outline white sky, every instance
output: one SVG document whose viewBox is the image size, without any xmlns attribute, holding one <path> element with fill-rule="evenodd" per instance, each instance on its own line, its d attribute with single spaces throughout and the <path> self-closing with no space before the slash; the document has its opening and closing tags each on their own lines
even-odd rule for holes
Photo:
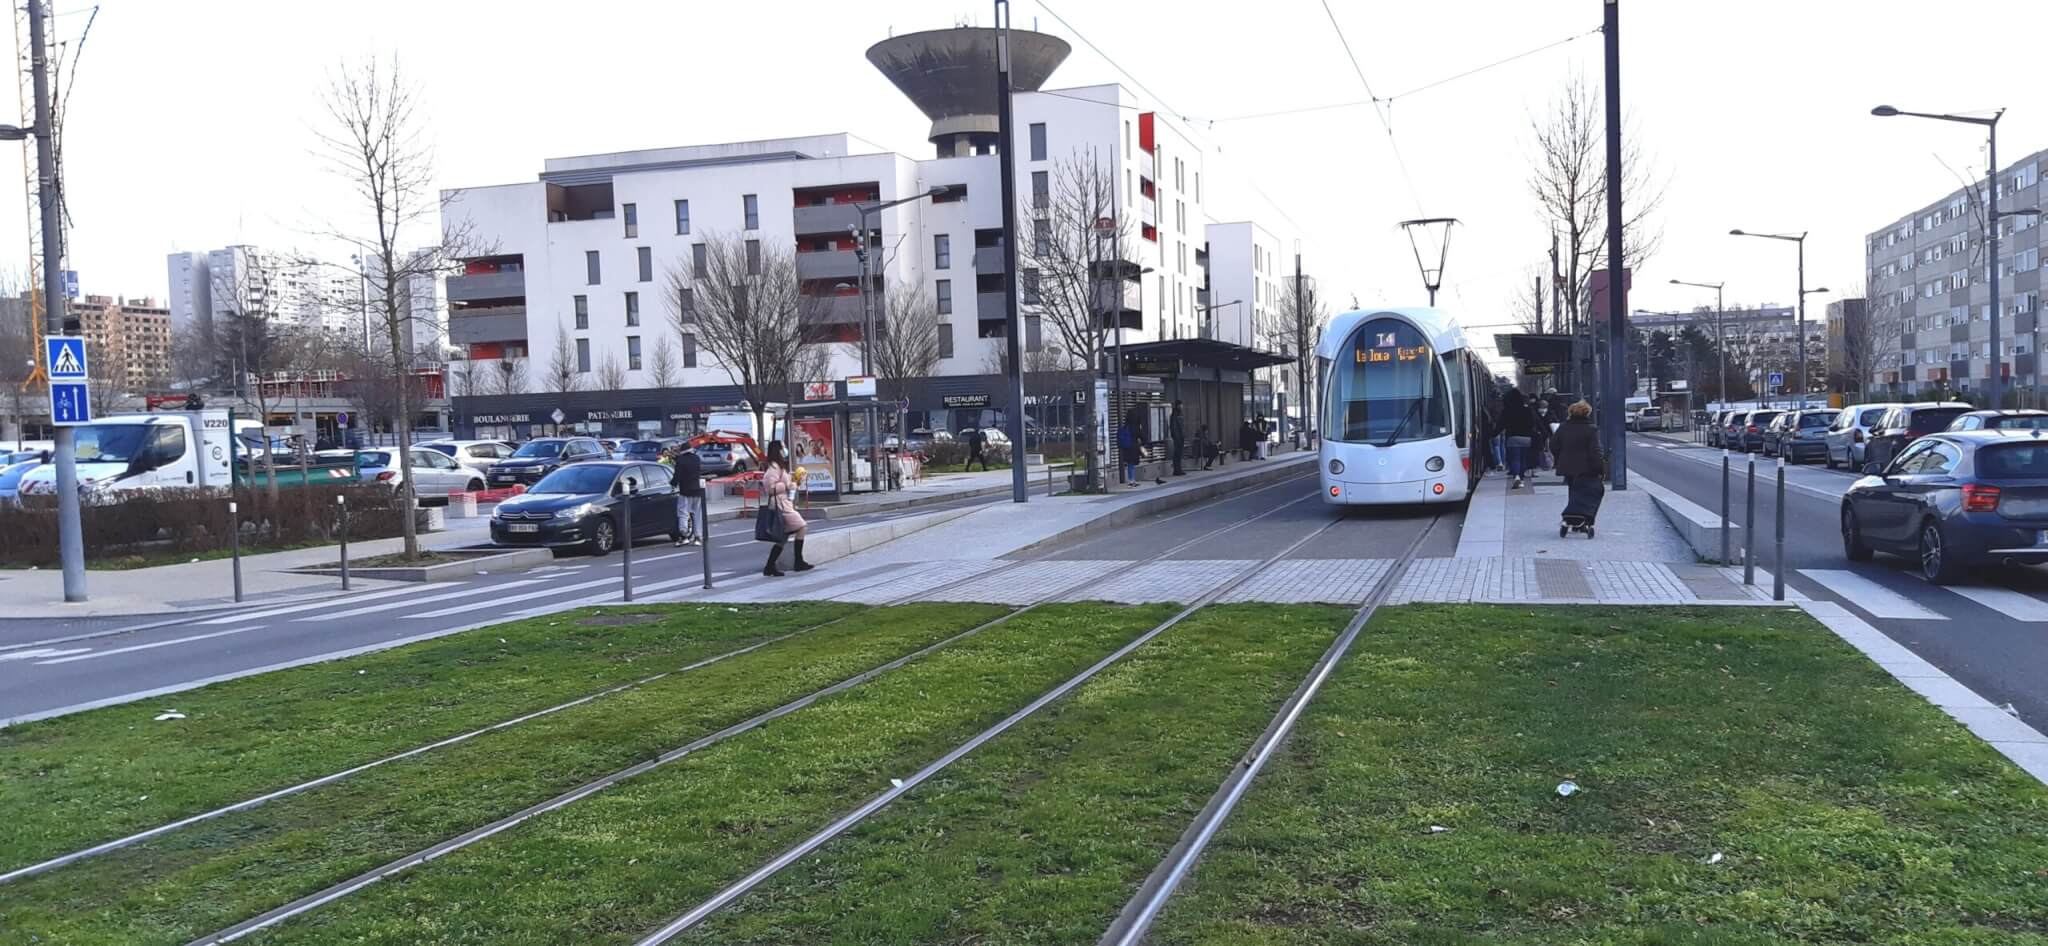
<svg viewBox="0 0 2048 946">
<path fill-rule="evenodd" d="M 949 0 L 581 3 L 219 0 L 200 6 L 151 0 L 104 0 L 85 47 L 66 122 L 72 258 L 88 294 L 166 295 L 165 253 L 240 243 L 317 246 L 307 234 L 345 221 L 350 208 L 313 152 L 323 77 L 344 57 L 396 53 L 424 90 L 438 178 L 445 187 L 532 180 L 545 157 L 844 130 L 914 156 L 927 156 L 926 119 L 864 60 L 865 47 L 890 33 L 991 21 L 990 3 Z M 1489 343 L 1526 271 L 1547 253 L 1546 229 L 1526 186 L 1531 116 L 1577 71 L 1599 84 L 1601 39 L 1596 35 L 1406 98 L 1408 89 L 1599 26 L 1599 0 L 1470 0 L 1448 4 L 1330 0 L 1376 94 L 1396 97 L 1392 123 L 1420 208 L 1369 108 L 1207 125 L 1207 119 L 1361 99 L 1365 94 L 1318 0 L 1047 2 L 1138 80 L 1133 84 L 1032 0 L 1016 0 L 1013 24 L 1058 34 L 1076 47 L 1049 87 L 1117 81 L 1158 95 L 1222 152 L 1210 165 L 1219 219 L 1277 216 L 1262 197 L 1227 180 L 1247 176 L 1303 234 L 1305 265 L 1335 303 L 1419 302 L 1421 288 L 1399 218 L 1459 216 L 1442 303 Z M 1727 236 L 1727 230 L 1809 231 L 1809 286 L 1860 287 L 1865 234 L 1945 194 L 1983 166 L 1980 128 L 1867 114 L 1878 103 L 1928 112 L 2009 107 L 2000 148 L 2007 162 L 2048 146 L 2048 112 L 2036 49 L 2048 30 L 2048 4 L 2011 0 L 1970 6 L 1967 21 L 1916 0 L 1728 0 L 1716 4 L 1623 0 L 1623 96 L 1640 143 L 1669 182 L 1661 218 L 1664 248 L 1636 277 L 1635 308 L 1686 308 L 1712 298 L 1666 280 L 1727 281 L 1730 305 L 1794 299 L 1793 247 Z M 18 188 L 1 188 L 0 270 L 23 271 L 27 222 Z M 87 0 L 58 0 L 57 37 L 75 42 L 86 21 Z M 2002 48 L 1985 56 L 1972 51 L 1984 39 Z"/>
</svg>

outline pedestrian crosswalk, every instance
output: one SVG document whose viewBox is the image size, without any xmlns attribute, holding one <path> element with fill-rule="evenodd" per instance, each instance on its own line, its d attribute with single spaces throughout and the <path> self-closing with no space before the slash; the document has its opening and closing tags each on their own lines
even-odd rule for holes
<svg viewBox="0 0 2048 946">
<path fill-rule="evenodd" d="M 1853 571 L 1834 569 L 1802 569 L 1799 573 L 1832 591 L 1846 602 L 1878 618 L 1912 620 L 1948 620 L 1946 616 L 1897 591 Z"/>
<path fill-rule="evenodd" d="M 1839 569 L 1800 569 L 1799 574 L 1820 584 L 1845 604 L 1878 619 L 1918 621 L 1968 620 L 1967 602 L 2020 622 L 2048 622 L 2048 596 L 1989 584 L 1938 586 L 1925 583 L 1905 572 L 1883 581 L 1855 571 Z"/>
<path fill-rule="evenodd" d="M 2016 620 L 2025 621 L 2048 621 L 2048 603 L 2024 593 L 2008 589 L 1991 587 L 1952 586 L 1946 589 Z"/>
</svg>

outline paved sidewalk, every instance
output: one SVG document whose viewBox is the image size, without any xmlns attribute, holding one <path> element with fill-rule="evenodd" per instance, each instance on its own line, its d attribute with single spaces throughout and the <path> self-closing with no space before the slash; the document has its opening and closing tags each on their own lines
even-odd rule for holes
<svg viewBox="0 0 2048 946">
<path fill-rule="evenodd" d="M 1643 489 L 1607 490 L 1599 510 L 1594 539 L 1575 534 L 1560 538 L 1557 532 L 1567 499 L 1565 483 L 1553 473 L 1526 478 L 1523 489 L 1509 490 L 1507 477 L 1490 475 L 1483 480 L 1470 505 L 1456 554 L 1460 558 L 1534 557 L 1572 560 L 1692 563 L 1698 559 Z"/>
</svg>

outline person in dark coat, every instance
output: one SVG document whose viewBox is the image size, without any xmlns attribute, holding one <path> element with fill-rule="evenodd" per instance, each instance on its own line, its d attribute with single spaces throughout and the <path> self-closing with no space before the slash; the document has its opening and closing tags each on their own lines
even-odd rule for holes
<svg viewBox="0 0 2048 946">
<path fill-rule="evenodd" d="M 1186 448 L 1186 434 L 1183 401 L 1174 400 L 1169 422 L 1169 434 L 1173 475 L 1180 476 L 1185 475 L 1183 460 Z"/>
<path fill-rule="evenodd" d="M 1550 442 L 1556 470 L 1567 482 L 1569 499 L 1563 515 L 1581 518 L 1585 526 L 1590 527 L 1597 513 L 1604 490 L 1601 481 L 1606 471 L 1606 461 L 1600 445 L 1599 432 L 1592 422 L 1592 406 L 1583 400 L 1570 405 L 1567 416 Z"/>
<path fill-rule="evenodd" d="M 1137 469 L 1141 459 L 1141 430 L 1144 420 L 1142 407 L 1134 405 L 1127 410 L 1118 433 L 1119 458 L 1124 470 L 1124 478 L 1128 486 L 1134 488 L 1139 485 L 1137 481 Z"/>
<path fill-rule="evenodd" d="M 1219 456 L 1220 452 L 1216 443 L 1210 435 L 1210 427 L 1206 424 L 1201 424 L 1198 429 L 1196 436 L 1196 448 L 1202 461 L 1201 469 L 1206 470 L 1211 469 Z"/>
<path fill-rule="evenodd" d="M 963 432 L 969 452 L 963 471 L 972 471 L 974 463 L 980 462 L 984 471 L 988 470 L 988 462 L 984 453 L 986 438 L 986 433 L 977 425 Z"/>
<path fill-rule="evenodd" d="M 1258 433 L 1249 418 L 1241 421 L 1239 432 L 1239 447 L 1243 459 L 1248 461 L 1255 458 L 1255 446 Z"/>
<path fill-rule="evenodd" d="M 1533 427 L 1534 433 L 1528 459 L 1528 467 L 1533 470 L 1546 469 L 1551 466 L 1548 458 L 1549 442 L 1553 434 L 1552 425 L 1554 418 L 1546 401 L 1539 398 L 1533 403 L 1534 423 Z"/>
<path fill-rule="evenodd" d="M 1512 478 L 1510 489 L 1522 488 L 1528 452 L 1534 441 L 1535 433 L 1535 417 L 1519 390 L 1510 390 L 1505 393 L 1501 419 L 1508 473 Z"/>
</svg>

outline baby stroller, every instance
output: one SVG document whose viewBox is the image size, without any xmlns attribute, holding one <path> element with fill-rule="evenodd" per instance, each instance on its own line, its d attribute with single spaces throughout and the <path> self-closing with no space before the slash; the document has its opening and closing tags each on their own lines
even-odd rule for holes
<svg viewBox="0 0 2048 946">
<path fill-rule="evenodd" d="M 1571 477 L 1568 482 L 1568 502 L 1562 514 L 1558 535 L 1561 539 L 1574 532 L 1582 533 L 1590 539 L 1595 536 L 1595 520 L 1604 495 L 1604 485 L 1596 474 Z"/>
</svg>

